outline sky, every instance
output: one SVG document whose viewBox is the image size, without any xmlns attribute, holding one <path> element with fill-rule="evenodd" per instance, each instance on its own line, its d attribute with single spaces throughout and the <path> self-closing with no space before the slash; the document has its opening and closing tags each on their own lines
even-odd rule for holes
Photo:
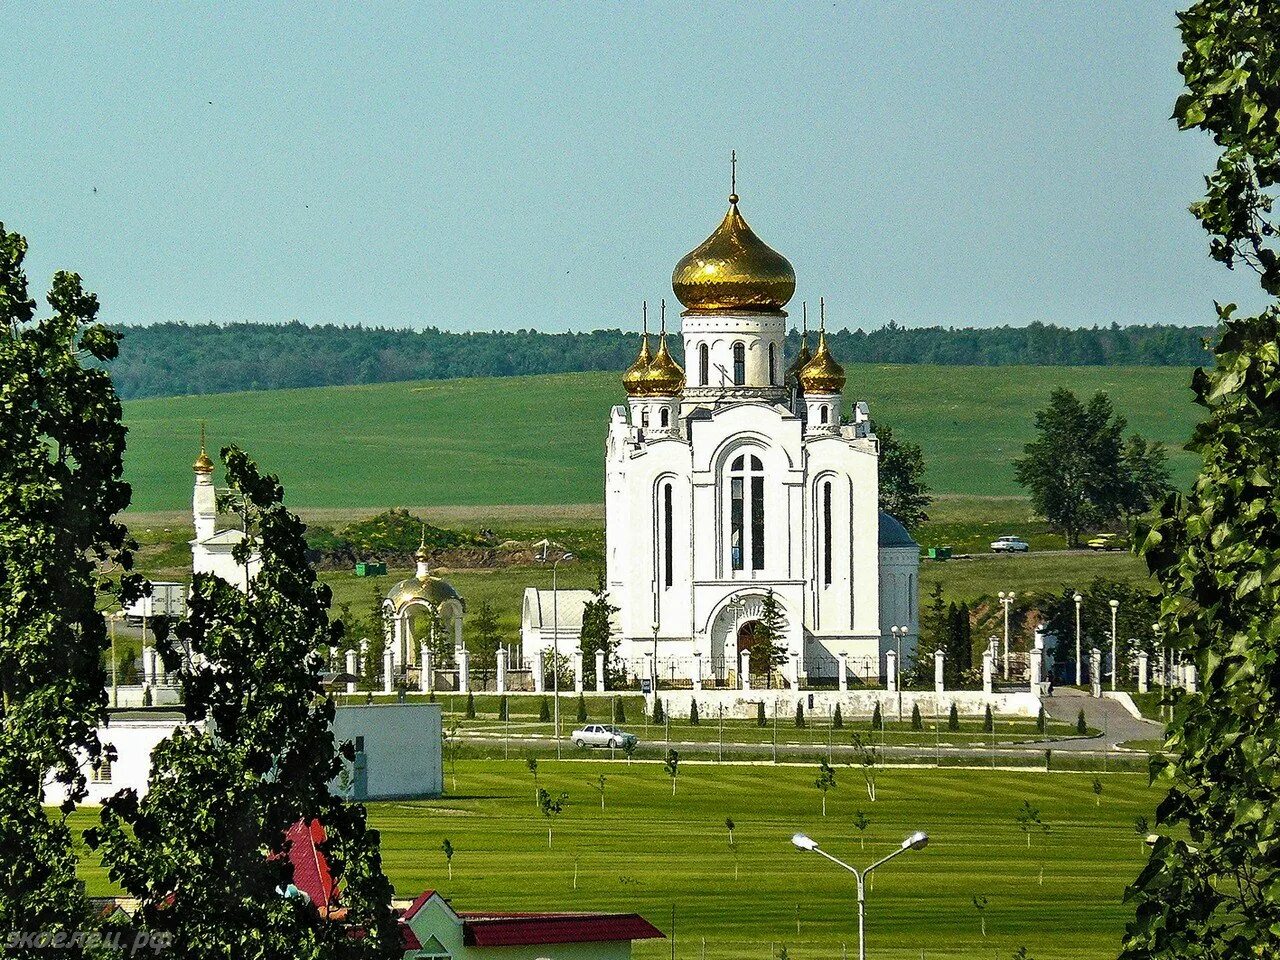
<svg viewBox="0 0 1280 960">
<path fill-rule="evenodd" d="M 799 280 L 792 312 L 824 295 L 832 327 L 1025 324 L 1212 323 L 1214 299 L 1257 305 L 1256 284 L 1209 261 L 1205 234 L 1186 212 L 1216 154 L 1204 135 L 1179 132 L 1168 118 L 1179 89 L 1176 6 L 1128 0 L 1034 4 L 981 2 L 737 3 L 63 4 L 0 1 L 0 221 L 29 238 L 28 274 L 41 297 L 54 269 L 79 271 L 111 323 L 241 321 L 378 324 L 463 330 L 637 327 L 641 300 L 671 299 L 671 267 L 717 225 L 727 206 L 730 150 L 737 150 L 741 210 L 761 238 L 791 259 Z"/>
</svg>

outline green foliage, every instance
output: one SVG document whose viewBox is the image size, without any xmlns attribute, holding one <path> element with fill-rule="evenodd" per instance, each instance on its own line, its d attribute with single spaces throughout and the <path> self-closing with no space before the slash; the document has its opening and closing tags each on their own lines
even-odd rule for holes
<svg viewBox="0 0 1280 960">
<path fill-rule="evenodd" d="M 577 722 L 584 723 L 588 720 L 587 708 L 584 694 L 580 693 L 577 699 Z"/>
<path fill-rule="evenodd" d="M 89 907 L 77 885 L 71 835 L 64 818 L 86 793 L 81 751 L 93 766 L 107 758 L 93 730 L 105 717 L 106 653 L 109 647 L 105 621 L 96 606 L 98 588 L 125 601 L 138 593 L 138 578 L 120 575 L 131 568 L 133 543 L 115 516 L 130 504 L 130 487 L 121 480 L 125 437 L 120 404 L 107 374 L 96 366 L 116 357 L 118 335 L 95 322 L 99 304 L 74 273 L 57 272 L 47 298 L 53 314 L 37 320 L 23 267 L 27 241 L 0 225 L 0 721 L 0 931 L 73 931 L 81 928 Z M 42 806 L 43 785 L 49 773 L 68 792 L 62 818 L 51 818 Z"/>
<path fill-rule="evenodd" d="M 838 730 L 843 729 L 843 720 L 841 706 L 837 703 L 833 714 L 831 724 L 833 729 Z"/>
<path fill-rule="evenodd" d="M 1157 653 L 1157 644 L 1151 625 L 1159 617 L 1159 597 L 1150 590 L 1150 584 L 1125 582 L 1099 577 L 1077 591 L 1081 594 L 1082 656 L 1087 665 L 1089 647 L 1095 644 L 1109 652 L 1111 621 L 1110 599 L 1119 600 L 1117 613 L 1118 669 L 1122 682 L 1129 672 L 1129 666 L 1138 652 Z M 1058 593 L 1039 600 L 1040 617 L 1047 631 L 1057 636 L 1056 656 L 1059 662 L 1075 663 L 1075 588 L 1064 588 Z"/>
<path fill-rule="evenodd" d="M 474 693 L 469 691 L 467 695 L 464 716 L 468 719 L 475 719 L 476 714 Z"/>
<path fill-rule="evenodd" d="M 767 678 L 767 685 L 771 686 L 773 671 L 787 663 L 790 654 L 784 644 L 785 632 L 785 620 L 780 604 L 770 588 L 762 600 L 760 618 L 754 622 L 750 638 L 749 661 L 751 672 L 757 675 L 764 674 Z"/>
<path fill-rule="evenodd" d="M 653 705 L 651 722 L 655 725 L 660 725 L 664 724 L 666 719 L 663 704 L 661 699 L 655 695 Z"/>
<path fill-rule="evenodd" d="M 549 723 L 552 719 L 552 713 L 549 701 L 547 697 L 544 695 L 540 698 L 538 720 L 542 723 Z"/>
<path fill-rule="evenodd" d="M 924 727 L 921 712 L 918 703 L 914 703 L 912 708 L 911 727 L 913 731 L 922 731 Z"/>
<path fill-rule="evenodd" d="M 1078 734 L 1083 735 L 1087 734 L 1088 730 L 1087 721 L 1083 708 L 1080 708 L 1076 722 L 1076 730 Z"/>
<path fill-rule="evenodd" d="M 994 716 L 990 704 L 987 704 L 984 711 L 983 732 L 994 732 Z"/>
<path fill-rule="evenodd" d="M 889 425 L 875 422 L 873 428 L 880 445 L 879 474 L 879 507 L 901 522 L 909 530 L 914 530 L 928 519 L 928 508 L 934 499 L 925 480 L 925 462 L 921 447 L 917 444 L 897 439 Z"/>
<path fill-rule="evenodd" d="M 826 793 L 837 786 L 837 782 L 835 772 L 825 758 L 821 758 L 819 764 L 819 773 L 813 784 L 822 792 L 822 815 L 826 815 Z"/>
<path fill-rule="evenodd" d="M 623 701 L 621 697 L 615 697 L 613 701 L 613 723 L 618 724 L 625 724 L 627 721 L 625 709 Z"/>
<path fill-rule="evenodd" d="M 488 672 L 497 668 L 497 652 L 501 645 L 501 637 L 497 616 L 489 600 L 485 598 L 477 603 L 474 611 L 469 617 L 472 636 L 472 642 L 468 645 L 471 653 L 473 667 L 480 671 L 486 682 Z"/>
<path fill-rule="evenodd" d="M 1027 847 L 1031 848 L 1031 840 L 1033 832 L 1042 832 L 1046 834 L 1050 831 L 1050 825 L 1042 819 L 1039 809 L 1031 804 L 1029 800 L 1025 800 L 1022 806 L 1015 815 L 1015 822 L 1019 829 L 1024 832 Z"/>
<path fill-rule="evenodd" d="M 960 728 L 960 724 L 957 705 L 953 702 L 950 707 L 948 719 L 948 730 L 952 732 L 957 732 Z"/>
<path fill-rule="evenodd" d="M 424 542 L 428 550 L 450 550 L 465 546 L 483 545 L 484 541 L 479 537 L 437 527 L 401 508 L 394 508 L 352 523 L 336 534 L 321 527 L 308 528 L 307 543 L 313 549 L 346 556 L 352 561 L 365 559 L 399 557 L 408 561 Z"/>
<path fill-rule="evenodd" d="M 757 714 L 756 718 L 758 727 L 763 728 L 767 725 L 767 720 L 766 709 L 763 701 L 757 701 Z"/>
<path fill-rule="evenodd" d="M 504 695 L 500 698 L 499 707 L 499 719 L 503 721 L 510 721 L 510 701 L 508 695 Z"/>
<path fill-rule="evenodd" d="M 1042 735 L 1046 733 L 1047 727 L 1047 721 L 1045 709 L 1043 703 L 1039 707 L 1037 717 L 1037 731 Z"/>
<path fill-rule="evenodd" d="M 676 792 L 679 763 L 680 758 L 678 752 L 674 749 L 668 749 L 664 762 L 664 770 L 670 778 L 672 785 L 672 795 L 674 796 Z"/>
<path fill-rule="evenodd" d="M 606 689 L 611 687 L 610 665 L 614 662 L 617 643 L 613 630 L 612 618 L 620 609 L 610 601 L 603 570 L 597 572 L 597 582 L 591 598 L 584 606 L 582 617 L 581 644 L 583 655 L 583 666 L 585 682 L 593 687 L 595 683 L 596 655 L 599 650 L 605 652 L 606 672 Z"/>
<path fill-rule="evenodd" d="M 1035 413 L 1036 438 L 1024 445 L 1024 457 L 1014 462 L 1017 480 L 1030 494 L 1036 511 L 1067 537 L 1068 546 L 1078 546 L 1081 534 L 1143 509 L 1141 505 L 1167 488 L 1167 470 L 1162 474 L 1164 456 L 1162 448 L 1148 456 L 1148 444 L 1135 434 L 1128 448 L 1124 448 L 1122 437 L 1128 421 L 1116 412 L 1108 395 L 1100 391 L 1083 404 L 1071 390 L 1060 387 L 1051 392 L 1048 406 Z M 1161 490 L 1148 489 L 1148 485 L 1162 486 L 1158 481 L 1163 475 L 1164 485 Z M 1126 459 L 1126 450 L 1137 462 Z M 1141 470 L 1136 476 L 1130 468 Z"/>
<path fill-rule="evenodd" d="M 180 728 L 153 751 L 149 792 L 141 799 L 126 789 L 103 805 L 100 827 L 85 834 L 123 890 L 143 904 L 133 918 L 134 927 L 172 936 L 175 953 L 187 958 L 258 957 L 399 957 L 400 935 L 391 906 L 392 887 L 382 872 L 377 833 L 367 828 L 365 807 L 333 795 L 327 786 L 355 756 L 348 742 L 339 753 L 331 732 L 335 705 L 319 684 L 322 653 L 341 630 L 327 620 L 331 594 L 307 563 L 303 524 L 283 506 L 283 489 L 274 477 L 266 476 L 237 448 L 223 450 L 228 484 L 241 501 L 250 535 L 232 554 L 242 561 L 253 547 L 261 555 L 261 568 L 247 593 L 210 574 L 195 575 L 186 617 L 160 651 L 171 663 L 190 650 L 181 678 L 187 716 L 210 726 Z M 352 942 L 345 927 L 276 893 L 289 879 L 286 832 L 294 823 L 320 820 L 326 831 L 325 852 L 343 885 L 342 900 L 349 924 L 365 931 L 364 938 Z"/>
<path fill-rule="evenodd" d="M 883 721 L 881 707 L 878 700 L 875 704 L 869 726 L 872 731 L 879 730 L 883 725 Z"/>
<path fill-rule="evenodd" d="M 695 726 L 700 725 L 700 721 L 698 704 L 696 698 L 692 698 L 690 707 L 689 722 L 690 724 Z"/>
<path fill-rule="evenodd" d="M 806 727 L 806 720 L 804 710 L 803 701 L 797 701 L 795 716 L 795 727 L 802 729 Z"/>
</svg>

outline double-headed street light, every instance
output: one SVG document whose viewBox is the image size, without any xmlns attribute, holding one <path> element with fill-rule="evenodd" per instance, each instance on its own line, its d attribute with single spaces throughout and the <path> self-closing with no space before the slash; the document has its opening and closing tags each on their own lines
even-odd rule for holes
<svg viewBox="0 0 1280 960">
<path fill-rule="evenodd" d="M 1116 692 L 1117 686 L 1117 614 L 1120 603 L 1117 599 L 1111 599 L 1109 603 L 1111 611 L 1111 690 Z"/>
<path fill-rule="evenodd" d="M 1005 680 L 1011 680 L 1011 670 L 1009 646 L 1009 630 L 1010 608 L 1016 596 L 1014 592 L 999 591 L 998 597 L 1003 607 L 1004 617 L 1003 655 L 1004 665 L 1003 674 Z"/>
<path fill-rule="evenodd" d="M 792 836 L 792 842 L 799 850 L 816 853 L 854 874 L 857 884 L 859 960 L 865 960 L 865 879 L 876 869 L 901 854 L 911 850 L 921 850 L 928 844 L 929 838 L 925 832 L 917 831 L 903 840 L 899 847 L 886 856 L 876 861 L 861 871 L 822 850 L 816 841 L 806 835 L 798 833 Z"/>
<path fill-rule="evenodd" d="M 560 562 L 571 560 L 575 557 L 571 552 L 565 552 L 552 562 L 553 596 L 553 659 L 552 664 L 554 700 L 554 734 L 556 742 L 557 759 L 561 759 L 561 737 L 559 691 L 558 626 L 558 596 L 557 569 Z M 545 564 L 550 558 L 551 543 L 545 539 L 542 543 L 543 550 L 537 559 Z"/>
<path fill-rule="evenodd" d="M 1082 619 L 1081 619 L 1083 596 L 1078 592 L 1072 596 L 1075 604 L 1076 622 L 1075 672 L 1077 687 L 1081 686 L 1083 681 L 1082 664 Z"/>
</svg>

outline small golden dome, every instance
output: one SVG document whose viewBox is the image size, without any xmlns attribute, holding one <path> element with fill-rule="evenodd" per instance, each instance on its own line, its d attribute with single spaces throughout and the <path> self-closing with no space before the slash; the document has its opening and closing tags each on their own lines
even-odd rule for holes
<svg viewBox="0 0 1280 960">
<path fill-rule="evenodd" d="M 812 357 L 799 372 L 798 377 L 802 389 L 805 393 L 824 394 L 833 394 L 842 392 L 846 382 L 846 377 L 843 369 L 828 349 L 824 328 L 821 332 L 817 349 Z"/>
<path fill-rule="evenodd" d="M 397 583 L 388 591 L 387 596 L 397 610 L 401 609 L 408 603 L 414 601 L 424 601 L 434 608 L 450 600 L 462 602 L 460 596 L 452 585 L 442 578 L 429 574 L 426 578 L 411 577 Z"/>
<path fill-rule="evenodd" d="M 206 451 L 205 426 L 202 421 L 200 432 L 200 451 L 193 464 L 193 469 L 196 473 L 205 474 L 211 474 L 214 468 L 214 464 L 212 460 L 208 455 Z"/>
<path fill-rule="evenodd" d="M 633 396 L 642 396 L 644 392 L 643 379 L 650 366 L 651 358 L 647 331 L 643 334 L 641 349 L 636 359 L 622 376 L 622 383 L 628 395 Z"/>
<path fill-rule="evenodd" d="M 650 362 L 641 382 L 641 395 L 667 397 L 676 395 L 682 392 L 685 386 L 686 380 L 684 371 L 668 352 L 665 329 L 660 336 L 659 349 Z"/>
<path fill-rule="evenodd" d="M 680 260 L 673 271 L 672 284 L 676 296 L 690 313 L 779 313 L 794 294 L 796 282 L 794 270 L 786 258 L 769 247 L 753 232 L 738 210 L 737 194 L 730 195 L 730 207 L 722 222 L 704 242 Z"/>
</svg>

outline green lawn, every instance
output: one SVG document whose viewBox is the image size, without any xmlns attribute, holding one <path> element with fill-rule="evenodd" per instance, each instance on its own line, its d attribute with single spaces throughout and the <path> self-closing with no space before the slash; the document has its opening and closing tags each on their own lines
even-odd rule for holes
<svg viewBox="0 0 1280 960">
<path fill-rule="evenodd" d="M 341 507 L 428 505 L 598 503 L 602 500 L 604 439 L 610 407 L 625 402 L 617 374 L 585 374 L 387 384 L 139 400 L 124 404 L 129 434 L 126 477 L 133 485 L 136 510 L 182 510 L 190 499 L 191 467 L 199 421 L 207 419 L 211 444 L 240 443 L 267 469 L 281 475 L 292 506 Z M 1176 478 L 1183 483 L 1191 477 L 1192 457 L 1180 450 L 1199 414 L 1189 399 L 1189 371 L 1183 369 L 1108 367 L 961 367 L 849 365 L 848 400 L 868 400 L 874 416 L 892 425 L 900 436 L 922 444 L 932 485 L 939 491 L 988 495 L 1017 494 L 1011 463 L 1031 434 L 1033 413 L 1058 385 L 1084 393 L 1106 389 L 1133 429 L 1171 445 Z"/>
<path fill-rule="evenodd" d="M 886 853 L 912 830 L 925 829 L 932 838 L 927 850 L 908 853 L 883 869 L 869 894 L 868 940 L 871 956 L 886 958 L 1007 958 L 1022 944 L 1036 960 L 1097 960 L 1114 957 L 1128 912 L 1121 902 L 1124 886 L 1136 876 L 1146 854 L 1133 827 L 1134 817 L 1151 815 L 1158 796 L 1141 775 L 1109 774 L 1098 803 L 1092 791 L 1093 775 L 947 770 L 884 770 L 877 777 L 877 801 L 870 802 L 858 772 L 841 766 L 823 818 L 813 765 L 747 766 L 681 765 L 676 796 L 660 763 L 540 761 L 538 785 L 570 796 L 565 812 L 553 823 L 553 847 L 547 848 L 547 821 L 534 809 L 534 782 L 523 762 L 461 761 L 457 771 L 457 794 L 438 800 L 371 804 L 371 821 L 381 831 L 384 866 L 402 898 L 434 886 L 462 909 L 639 910 L 669 934 L 675 906 L 678 958 L 772 958 L 784 944 L 791 959 L 811 960 L 857 954 L 853 878 L 818 856 L 797 852 L 788 841 L 794 831 L 808 831 L 835 855 L 862 865 Z M 1030 847 L 1014 819 L 1025 799 L 1038 809 L 1049 832 L 1034 831 Z M 101 869 L 87 862 L 83 871 L 91 893 L 109 889 Z M 671 956 L 668 941 L 638 945 L 639 960 Z M 440 845 L 446 837 L 454 845 L 453 880 L 448 880 Z M 987 897 L 987 937 L 983 938 L 973 896 Z M 871 821 L 862 836 L 851 823 L 858 809 Z M 735 820 L 736 858 L 728 843 L 725 817 Z M 606 775 L 604 811 L 594 785 L 600 773 Z M 75 815 L 77 827 L 92 821 L 88 811 Z"/>
</svg>

